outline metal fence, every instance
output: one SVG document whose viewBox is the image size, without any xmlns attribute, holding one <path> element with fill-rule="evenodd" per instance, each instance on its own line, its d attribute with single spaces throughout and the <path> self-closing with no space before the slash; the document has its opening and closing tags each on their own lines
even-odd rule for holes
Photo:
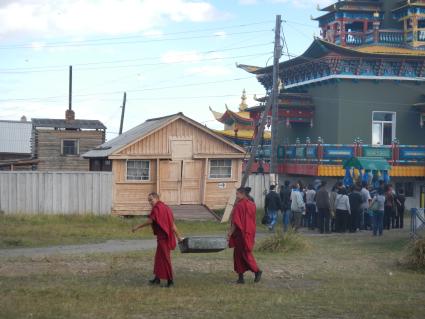
<svg viewBox="0 0 425 319">
<path fill-rule="evenodd" d="M 412 238 L 415 238 L 419 236 L 420 231 L 424 231 L 425 229 L 425 209 L 423 208 L 413 208 L 410 210 L 411 216 L 411 229 L 410 234 Z"/>
<path fill-rule="evenodd" d="M 111 213 L 112 201 L 112 172 L 0 172 L 0 211 L 9 214 L 16 214 L 20 213 L 27 214 L 91 214 L 102 215 Z"/>
</svg>

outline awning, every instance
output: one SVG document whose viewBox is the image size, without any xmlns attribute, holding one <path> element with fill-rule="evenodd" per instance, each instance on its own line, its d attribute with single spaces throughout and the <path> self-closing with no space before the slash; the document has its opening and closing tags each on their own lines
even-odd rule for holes
<svg viewBox="0 0 425 319">
<path fill-rule="evenodd" d="M 352 158 L 344 161 L 343 163 L 343 167 L 346 168 L 353 168 L 369 170 L 376 170 L 380 171 L 391 170 L 391 167 L 388 162 L 384 159 L 373 158 L 363 157 L 352 157 Z"/>
</svg>

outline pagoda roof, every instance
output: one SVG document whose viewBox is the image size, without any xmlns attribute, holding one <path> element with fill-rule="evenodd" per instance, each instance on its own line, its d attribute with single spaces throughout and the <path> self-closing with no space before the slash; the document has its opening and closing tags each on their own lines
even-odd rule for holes
<svg viewBox="0 0 425 319">
<path fill-rule="evenodd" d="M 233 130 L 223 130 L 221 131 L 217 130 L 214 132 L 230 138 L 234 138 L 236 137 L 242 139 L 247 139 L 251 140 L 254 136 L 254 130 L 238 130 L 237 132 L 237 136 L 235 136 L 235 131 Z M 271 139 L 271 132 L 269 131 L 264 131 L 264 139 L 268 140 Z"/>
<path fill-rule="evenodd" d="M 392 10 L 392 12 L 395 12 L 401 9 L 407 8 L 410 7 L 425 7 L 425 2 L 417 2 L 413 0 L 409 0 L 411 1 L 404 1 L 400 3 L 400 6 Z"/>
<path fill-rule="evenodd" d="M 373 45 L 369 46 L 364 46 L 353 48 L 345 47 L 331 43 L 319 38 L 315 37 L 313 42 L 307 50 L 300 56 L 280 63 L 281 68 L 293 66 L 313 61 L 321 58 L 331 53 L 335 53 L 342 56 L 363 57 L 380 58 L 387 57 L 410 58 L 414 57 L 415 58 L 425 59 L 425 50 L 418 50 L 407 48 L 394 47 Z M 273 66 L 263 67 L 265 68 L 254 66 L 239 64 L 238 67 L 252 74 L 261 75 L 272 73 Z"/>
<path fill-rule="evenodd" d="M 320 9 L 320 11 L 334 12 L 335 11 L 343 9 L 348 10 L 354 10 L 350 8 L 344 8 L 344 6 L 349 5 L 355 5 L 366 6 L 371 5 L 369 6 L 379 7 L 382 5 L 382 1 L 369 1 L 365 0 L 361 1 L 356 1 L 352 0 L 354 1 L 339 1 L 333 4 Z M 367 8 L 362 7 L 362 11 L 367 11 Z M 354 9 L 357 11 L 360 9 Z"/>
<path fill-rule="evenodd" d="M 234 112 L 230 110 L 229 110 L 226 105 L 226 111 L 223 113 L 218 112 L 214 111 L 210 106 L 210 111 L 212 112 L 216 120 L 224 124 L 231 125 L 235 123 L 237 123 L 245 125 L 252 125 L 253 121 L 250 117 L 250 113 L 245 111 L 241 112 Z"/>
</svg>

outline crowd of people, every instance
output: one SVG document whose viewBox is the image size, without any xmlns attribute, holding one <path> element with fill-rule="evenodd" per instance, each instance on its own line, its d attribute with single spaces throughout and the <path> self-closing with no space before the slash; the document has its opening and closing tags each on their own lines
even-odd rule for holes
<svg viewBox="0 0 425 319">
<path fill-rule="evenodd" d="M 403 189 L 394 190 L 393 186 L 380 181 L 378 187 L 373 188 L 366 183 L 356 184 L 346 188 L 341 181 L 337 183 L 328 192 L 325 180 L 315 187 L 311 184 L 305 187 L 301 181 L 293 183 L 285 181 L 278 193 L 275 185 L 271 185 L 265 199 L 265 214 L 262 223 L 268 226 L 269 230 L 273 231 L 278 221 L 279 211 L 282 215 L 283 231 L 287 231 L 289 227 L 293 227 L 297 232 L 302 226 L 323 233 L 337 232 L 341 233 L 371 230 L 374 236 L 382 235 L 384 229 L 399 228 L 404 228 L 405 195 Z"/>
</svg>

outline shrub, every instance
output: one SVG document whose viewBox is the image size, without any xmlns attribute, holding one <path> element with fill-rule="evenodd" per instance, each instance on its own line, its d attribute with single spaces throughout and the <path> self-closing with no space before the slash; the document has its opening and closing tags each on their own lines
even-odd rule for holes
<svg viewBox="0 0 425 319">
<path fill-rule="evenodd" d="M 303 236 L 296 232 L 292 230 L 284 233 L 282 231 L 278 231 L 272 236 L 265 239 L 261 241 L 257 247 L 257 250 L 261 252 L 284 253 L 295 251 L 300 251 L 308 249 L 309 245 Z"/>
<path fill-rule="evenodd" d="M 405 264 L 410 267 L 412 268 L 425 270 L 425 237 L 414 240 L 409 246 L 409 251 L 406 257 L 405 258 Z"/>
</svg>

